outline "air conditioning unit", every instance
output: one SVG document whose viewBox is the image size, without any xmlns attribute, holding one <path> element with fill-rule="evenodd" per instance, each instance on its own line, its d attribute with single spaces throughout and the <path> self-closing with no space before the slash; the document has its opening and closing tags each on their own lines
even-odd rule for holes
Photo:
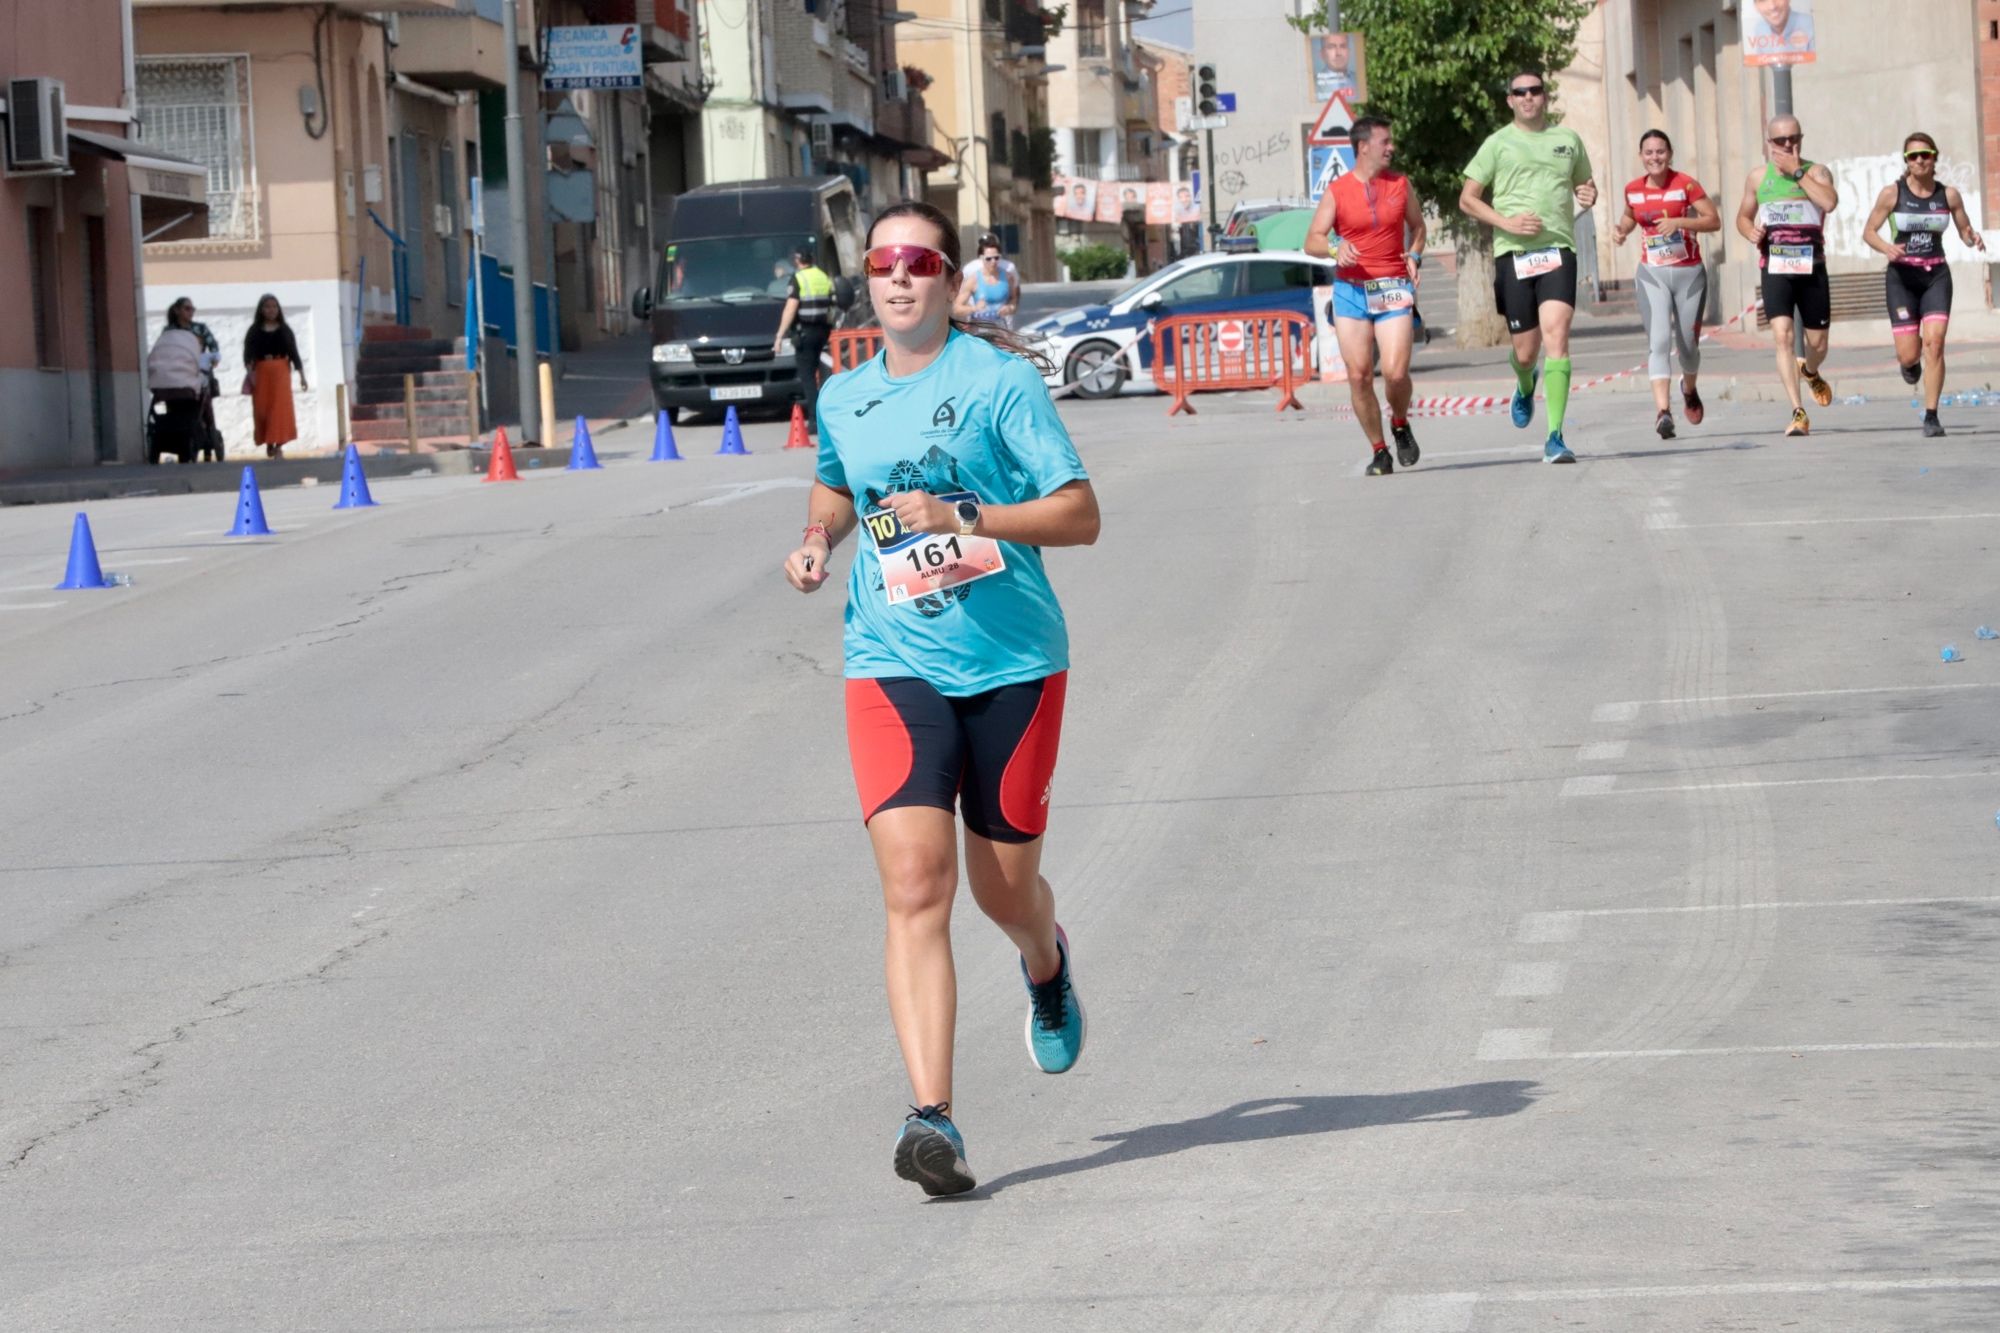
<svg viewBox="0 0 2000 1333">
<path fill-rule="evenodd" d="M 44 78 L 21 78 L 7 80 L 8 119 L 5 146 L 5 166 L 8 174 L 41 174 L 67 172 L 69 165 L 64 84 L 59 80 Z"/>
<path fill-rule="evenodd" d="M 435 234 L 440 237 L 450 238 L 456 231 L 452 206 L 445 204 L 435 204 L 433 210 L 433 226 Z"/>
<path fill-rule="evenodd" d="M 815 158 L 823 158 L 831 155 L 833 134 L 831 123 L 823 119 L 813 121 L 810 126 L 811 146 Z"/>
<path fill-rule="evenodd" d="M 886 100 L 893 102 L 906 100 L 909 95 L 908 77 L 902 69 L 894 68 L 883 72 L 883 95 Z"/>
</svg>

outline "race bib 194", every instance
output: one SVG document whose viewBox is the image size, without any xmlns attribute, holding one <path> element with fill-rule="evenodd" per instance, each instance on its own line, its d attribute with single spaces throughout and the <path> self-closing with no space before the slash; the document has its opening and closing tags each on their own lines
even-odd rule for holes
<svg viewBox="0 0 2000 1333">
<path fill-rule="evenodd" d="M 1414 305 L 1414 288 L 1408 277 L 1370 279 L 1365 282 L 1364 291 L 1367 314 L 1380 315 L 1411 309 Z"/>
<path fill-rule="evenodd" d="M 880 510 L 862 516 L 882 572 L 886 599 L 892 607 L 1003 571 L 1006 565 L 999 543 L 986 537 L 913 533 L 904 528 L 894 511 Z M 979 501 L 973 492 L 957 492 L 937 497 L 950 505 L 962 500 Z"/>
<path fill-rule="evenodd" d="M 1560 249 L 1552 247 L 1532 252 L 1518 252 L 1514 257 L 1515 272 L 1517 279 L 1525 281 L 1559 269 L 1561 265 Z"/>
<path fill-rule="evenodd" d="M 1771 245 L 1768 252 L 1767 267 L 1769 272 L 1780 275 L 1810 275 L 1814 270 L 1814 248 L 1808 245 Z"/>
</svg>

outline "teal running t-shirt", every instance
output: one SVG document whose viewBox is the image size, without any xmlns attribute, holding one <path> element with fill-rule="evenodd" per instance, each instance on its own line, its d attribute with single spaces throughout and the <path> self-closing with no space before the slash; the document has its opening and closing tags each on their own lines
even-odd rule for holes
<svg viewBox="0 0 2000 1333">
<path fill-rule="evenodd" d="M 845 676 L 864 679 L 914 675 L 948 696 L 966 696 L 1055 674 L 1068 668 L 1067 625 L 1045 572 L 1040 547 L 903 533 L 878 503 L 889 493 L 918 490 L 951 500 L 968 496 L 983 504 L 1013 504 L 1039 499 L 1087 475 L 1041 378 L 1032 365 L 982 339 L 953 331 L 934 362 L 902 380 L 887 375 L 884 353 L 828 381 L 819 396 L 818 478 L 852 494 L 859 517 L 845 618 Z"/>
</svg>

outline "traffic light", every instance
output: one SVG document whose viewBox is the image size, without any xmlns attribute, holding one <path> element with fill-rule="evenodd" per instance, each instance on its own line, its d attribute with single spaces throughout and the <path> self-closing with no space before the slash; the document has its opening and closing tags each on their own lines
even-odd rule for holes
<svg viewBox="0 0 2000 1333">
<path fill-rule="evenodd" d="M 1201 63 L 1196 70 L 1196 103 L 1199 114 L 1205 117 L 1218 114 L 1218 78 L 1216 65 L 1212 63 Z"/>
</svg>

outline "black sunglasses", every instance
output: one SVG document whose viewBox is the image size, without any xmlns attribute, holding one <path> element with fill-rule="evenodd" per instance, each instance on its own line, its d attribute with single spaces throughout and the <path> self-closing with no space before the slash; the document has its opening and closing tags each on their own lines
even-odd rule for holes
<svg viewBox="0 0 2000 1333">
<path fill-rule="evenodd" d="M 1936 151 L 1924 150 L 1912 150 L 1904 154 L 1905 160 L 1935 160 L 1937 156 Z"/>
<path fill-rule="evenodd" d="M 1802 142 L 1802 135 L 1791 135 L 1787 136 L 1775 136 L 1770 139 L 1770 143 L 1780 148 L 1797 148 Z"/>
<path fill-rule="evenodd" d="M 1508 90 L 1509 96 L 1538 96 L 1545 93 L 1545 85 L 1541 84 L 1512 87 Z"/>
</svg>

